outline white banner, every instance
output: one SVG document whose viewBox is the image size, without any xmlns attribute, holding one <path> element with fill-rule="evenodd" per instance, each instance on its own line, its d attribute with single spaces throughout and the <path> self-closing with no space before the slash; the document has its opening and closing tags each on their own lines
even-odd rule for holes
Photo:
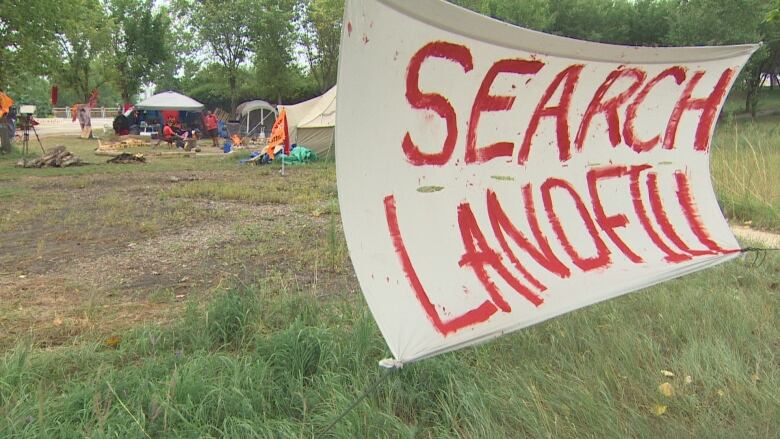
<svg viewBox="0 0 780 439">
<path fill-rule="evenodd" d="M 708 147 L 724 99 L 756 45 L 688 48 L 641 48 L 598 44 L 552 36 L 511 26 L 439 1 L 348 0 L 340 56 L 336 143 L 339 200 L 349 251 L 366 300 L 396 360 L 409 362 L 480 342 L 604 300 L 723 262 L 738 254 L 738 245 L 719 209 L 710 181 Z"/>
</svg>

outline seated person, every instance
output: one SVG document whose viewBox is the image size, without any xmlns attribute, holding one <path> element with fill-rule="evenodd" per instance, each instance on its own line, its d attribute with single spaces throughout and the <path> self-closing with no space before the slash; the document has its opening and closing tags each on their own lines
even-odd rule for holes
<svg viewBox="0 0 780 439">
<path fill-rule="evenodd" d="M 200 131 L 197 129 L 190 129 L 183 127 L 178 127 L 174 126 L 173 130 L 176 135 L 180 137 L 181 141 L 176 143 L 178 144 L 183 143 L 185 150 L 189 150 L 192 148 L 197 146 L 197 142 L 200 137 Z"/>
<path fill-rule="evenodd" d="M 128 118 L 120 111 L 115 118 L 113 122 L 113 127 L 115 134 L 119 136 L 128 135 L 130 130 L 130 126 Z"/>
<path fill-rule="evenodd" d="M 136 109 L 131 115 L 129 122 L 129 131 L 131 134 L 138 135 L 141 133 L 141 124 L 143 120 L 141 113 Z"/>
<path fill-rule="evenodd" d="M 163 129 L 163 136 L 161 140 L 167 143 L 172 146 L 175 142 L 178 147 L 183 148 L 183 140 L 181 136 L 177 134 L 174 130 L 172 126 L 172 122 L 170 120 Z M 160 142 L 158 141 L 157 146 Z"/>
</svg>

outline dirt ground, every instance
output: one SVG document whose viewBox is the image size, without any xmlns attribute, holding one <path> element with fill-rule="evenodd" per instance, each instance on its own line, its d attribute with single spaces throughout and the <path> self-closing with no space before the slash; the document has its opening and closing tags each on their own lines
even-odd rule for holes
<svg viewBox="0 0 780 439">
<path fill-rule="evenodd" d="M 261 282 L 272 282 L 279 290 L 332 294 L 356 291 L 356 283 L 348 262 L 339 217 L 334 211 L 335 173 L 331 164 L 290 169 L 283 177 L 275 167 L 238 167 L 234 159 L 160 159 L 161 165 L 127 165 L 120 171 L 103 165 L 68 175 L 41 175 L 41 170 L 11 173 L 0 167 L 0 348 L 6 348 L 24 339 L 43 347 L 73 342 L 79 337 L 104 337 L 143 323 L 166 323 L 189 300 L 201 304 L 216 290 Z M 173 160 L 190 160 L 184 172 Z"/>
</svg>

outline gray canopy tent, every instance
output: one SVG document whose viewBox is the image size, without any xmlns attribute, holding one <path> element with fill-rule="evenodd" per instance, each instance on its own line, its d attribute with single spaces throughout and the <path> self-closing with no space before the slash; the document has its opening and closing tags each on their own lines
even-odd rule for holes
<svg viewBox="0 0 780 439">
<path fill-rule="evenodd" d="M 139 126 L 140 134 L 145 135 L 152 135 L 161 131 L 162 123 L 162 111 L 172 111 L 185 112 L 181 120 L 186 120 L 188 126 L 200 126 L 201 120 L 200 112 L 205 108 L 203 104 L 189 97 L 179 93 L 171 91 L 166 91 L 154 95 L 140 102 L 126 111 L 124 115 L 129 116 L 135 111 L 138 110 L 152 115 L 150 119 L 144 116 L 144 122 Z"/>
<path fill-rule="evenodd" d="M 171 91 L 168 91 L 156 94 L 140 102 L 134 106 L 134 110 L 175 110 L 193 112 L 199 112 L 205 108 L 203 104 L 187 96 Z"/>
</svg>

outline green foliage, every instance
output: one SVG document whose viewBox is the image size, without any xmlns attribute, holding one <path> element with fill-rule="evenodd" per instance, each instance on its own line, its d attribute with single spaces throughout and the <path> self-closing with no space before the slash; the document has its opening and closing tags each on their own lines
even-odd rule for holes
<svg viewBox="0 0 780 439">
<path fill-rule="evenodd" d="M 174 87 L 165 88 L 179 91 L 205 104 L 209 108 L 220 107 L 224 109 L 230 109 L 231 103 L 231 92 L 224 76 L 224 66 L 214 63 L 201 68 L 190 76 L 185 74 Z M 245 68 L 238 68 L 235 73 L 237 86 L 235 92 L 236 99 L 240 101 L 247 100 L 252 96 L 253 90 L 252 72 Z M 158 86 L 159 91 L 163 90 Z"/>
<path fill-rule="evenodd" d="M 51 104 L 50 85 L 48 81 L 43 78 L 36 76 L 20 76 L 11 78 L 10 84 L 8 85 L 7 92 L 18 104 L 31 104 L 37 107 L 36 116 L 45 117 L 51 114 Z"/>
<path fill-rule="evenodd" d="M 780 1 L 776 0 L 775 0 L 773 9 L 772 7 L 769 11 L 766 16 L 766 21 L 769 22 L 774 22 L 780 19 Z"/>
<path fill-rule="evenodd" d="M 673 45 L 719 45 L 749 43 L 754 43 L 760 40 L 761 34 L 759 27 L 764 17 L 764 0 L 692 0 L 683 2 L 677 7 L 672 19 L 672 24 L 668 40 Z"/>
<path fill-rule="evenodd" d="M 0 87 L 6 87 L 12 98 L 21 103 L 32 103 L 39 107 L 38 115 L 47 115 L 50 111 L 50 87 L 55 84 L 60 86 L 60 105 L 68 105 L 77 102 L 84 102 L 94 88 L 98 88 L 106 102 L 120 102 L 109 82 L 112 73 L 103 56 L 109 44 L 112 25 L 103 12 L 102 4 L 95 0 L 65 0 L 54 2 L 32 0 L 23 2 L 11 1 L 0 2 L 0 67 Z"/>
<path fill-rule="evenodd" d="M 549 30 L 554 33 L 569 37 L 594 41 L 628 44 L 627 29 L 629 16 L 636 10 L 634 5 L 624 2 L 613 2 L 601 0 L 564 0 L 555 2 L 550 2 L 552 15 L 554 20 Z M 644 37 L 653 39 L 653 33 Z"/>
<path fill-rule="evenodd" d="M 111 24 L 106 17 L 98 0 L 74 1 L 62 20 L 61 29 L 56 38 L 61 54 L 61 59 L 53 72 L 53 76 L 63 88 L 72 90 L 80 102 L 87 102 L 92 90 L 104 83 L 108 80 L 107 66 L 103 58 L 110 43 L 110 36 L 113 31 Z"/>
<path fill-rule="evenodd" d="M 235 109 L 237 103 L 238 72 L 240 67 L 251 55 L 253 48 L 253 36 L 252 31 L 253 11 L 257 10 L 256 0 L 205 0 L 196 2 L 188 6 L 191 8 L 190 25 L 197 30 L 197 34 L 215 59 L 219 61 L 224 70 L 226 77 L 230 95 L 231 111 Z"/>
<path fill-rule="evenodd" d="M 336 84 L 340 38 L 344 4 L 344 0 L 310 0 L 301 3 L 303 19 L 302 24 L 304 30 L 301 35 L 300 41 L 304 48 L 309 65 L 310 71 L 318 86 L 321 94 Z"/>
<path fill-rule="evenodd" d="M 170 36 L 169 30 L 171 25 L 167 9 L 163 8 L 155 12 L 153 0 L 110 0 L 106 5 L 109 16 L 114 25 L 109 57 L 114 66 L 111 77 L 119 90 L 124 102 L 130 102 L 133 96 L 138 93 L 143 83 L 154 80 L 158 71 L 157 66 L 164 63 L 171 57 Z"/>
<path fill-rule="evenodd" d="M 233 108 L 237 102 L 252 99 L 262 99 L 278 102 L 292 103 L 311 98 L 335 84 L 338 49 L 343 8 L 343 0 L 320 2 L 303 2 L 299 0 L 237 0 L 231 3 L 217 2 L 191 2 L 187 0 L 174 1 L 173 9 L 181 20 L 188 22 L 195 35 L 207 46 L 216 63 L 183 62 L 183 68 L 169 67 L 157 89 L 176 89 L 190 95 L 212 107 Z M 299 45 L 305 49 L 308 64 L 306 69 L 297 62 L 295 51 Z M 182 75 L 175 74 L 179 70 L 185 71 Z"/>
<path fill-rule="evenodd" d="M 548 30 L 554 18 L 551 12 L 551 6 L 548 0 L 475 0 L 452 0 L 451 2 L 458 5 L 475 11 L 488 16 L 520 26 L 536 30 L 543 31 Z"/>
<path fill-rule="evenodd" d="M 721 45 L 747 43 L 755 43 L 765 38 L 765 32 L 775 26 L 763 24 L 766 10 L 766 0 L 693 0 L 680 3 L 671 19 L 672 23 L 668 39 L 671 45 Z M 758 50 L 749 61 L 741 73 L 737 84 L 746 92 L 745 111 L 755 116 L 759 98 L 760 88 L 764 73 L 772 68 L 768 62 L 771 56 L 769 48 L 765 46 Z"/>
<path fill-rule="evenodd" d="M 290 79 L 302 76 L 294 61 L 294 51 L 297 41 L 297 35 L 295 25 L 297 18 L 295 9 L 297 2 L 293 0 L 261 0 L 257 16 L 253 23 L 252 31 L 255 36 L 254 49 L 255 55 L 254 62 L 257 87 L 261 92 L 261 96 L 265 96 L 269 99 L 274 98 L 279 101 L 293 90 L 296 81 Z"/>
<path fill-rule="evenodd" d="M 629 45 L 656 46 L 720 45 L 758 42 L 763 40 L 767 44 L 752 57 L 738 80 L 739 87 L 745 91 L 745 111 L 754 115 L 761 95 L 761 82 L 780 67 L 780 23 L 765 20 L 769 4 L 764 0 L 692 0 L 688 1 L 660 0 L 617 1 L 611 0 L 537 0 L 526 2 L 511 0 L 450 0 L 455 3 L 501 20 L 538 30 L 586 40 Z"/>
<path fill-rule="evenodd" d="M 628 14 L 621 29 L 625 32 L 625 39 L 621 41 L 625 44 L 641 46 L 660 46 L 668 44 L 667 37 L 670 31 L 672 25 L 670 17 L 672 15 L 677 2 L 670 0 L 637 0 Z"/>
<path fill-rule="evenodd" d="M 156 66 L 156 71 L 154 81 L 157 91 L 173 90 L 183 92 L 182 82 L 194 77 L 204 62 L 193 55 L 203 48 L 196 34 L 196 30 L 189 25 L 191 10 L 189 0 L 171 0 L 168 12 L 170 18 L 169 29 L 167 35 L 166 50 L 169 56 Z"/>
<path fill-rule="evenodd" d="M 46 0 L 3 0 L 0 4 L 0 89 L 6 88 L 11 81 L 29 75 L 42 75 L 50 73 L 51 65 L 56 58 L 58 53 L 54 42 L 56 33 L 69 6 L 70 1 L 53 2 Z"/>
</svg>

